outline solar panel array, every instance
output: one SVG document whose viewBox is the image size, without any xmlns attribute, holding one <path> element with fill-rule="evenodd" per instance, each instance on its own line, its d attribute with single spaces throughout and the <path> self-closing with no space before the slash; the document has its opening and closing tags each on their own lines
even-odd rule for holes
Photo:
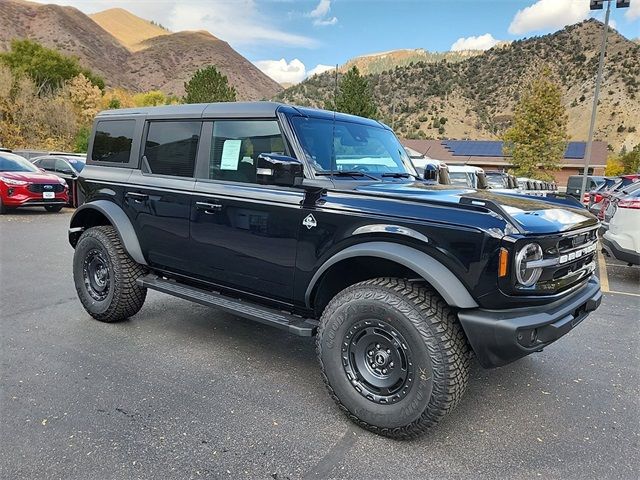
<svg viewBox="0 0 640 480">
<path fill-rule="evenodd" d="M 504 157 L 503 150 L 503 142 L 499 141 L 450 140 L 443 140 L 442 145 L 454 156 L 498 157 Z M 586 146 L 586 142 L 569 142 L 568 146 L 565 152 L 564 158 L 580 159 L 584 158 Z"/>
</svg>

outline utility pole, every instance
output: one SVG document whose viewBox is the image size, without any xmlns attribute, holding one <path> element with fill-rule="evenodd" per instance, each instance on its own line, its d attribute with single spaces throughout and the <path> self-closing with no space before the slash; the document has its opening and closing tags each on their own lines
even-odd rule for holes
<svg viewBox="0 0 640 480">
<path fill-rule="evenodd" d="M 585 154 L 585 162 L 583 170 L 583 175 L 582 184 L 580 192 L 580 201 L 582 201 L 586 191 L 588 171 L 592 153 L 593 139 L 599 96 L 602 79 L 603 70 L 606 52 L 608 28 L 612 0 L 595 0 L 590 0 L 590 10 L 599 10 L 603 9 L 604 3 L 606 1 L 607 5 L 603 30 L 601 48 L 595 87 L 593 104 L 590 122 L 587 144 Z M 616 0 L 616 4 L 617 8 L 627 8 L 630 4 L 630 0 Z"/>
</svg>

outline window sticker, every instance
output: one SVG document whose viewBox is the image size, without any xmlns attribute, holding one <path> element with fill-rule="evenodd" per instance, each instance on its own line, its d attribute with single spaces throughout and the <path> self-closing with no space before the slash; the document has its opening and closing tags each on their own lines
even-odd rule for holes
<svg viewBox="0 0 640 480">
<path fill-rule="evenodd" d="M 238 164 L 240 157 L 240 152 L 241 148 L 242 140 L 231 140 L 229 139 L 224 141 L 220 167 L 221 170 L 238 170 Z"/>
</svg>

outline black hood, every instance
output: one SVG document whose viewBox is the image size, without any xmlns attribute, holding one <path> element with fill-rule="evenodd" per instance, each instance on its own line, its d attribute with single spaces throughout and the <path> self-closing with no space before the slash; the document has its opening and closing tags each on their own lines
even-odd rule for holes
<svg viewBox="0 0 640 480">
<path fill-rule="evenodd" d="M 545 234 L 563 232 L 596 225 L 598 220 L 584 208 L 559 199 L 555 200 L 518 194 L 504 193 L 497 193 L 487 190 L 464 189 L 450 186 L 434 185 L 418 182 L 403 183 L 389 182 L 362 185 L 356 187 L 356 191 L 373 194 L 409 199 L 413 201 L 440 202 L 455 204 L 463 203 L 481 206 L 481 202 L 490 202 L 496 205 L 512 219 L 518 229 L 526 233 L 539 234 Z"/>
</svg>

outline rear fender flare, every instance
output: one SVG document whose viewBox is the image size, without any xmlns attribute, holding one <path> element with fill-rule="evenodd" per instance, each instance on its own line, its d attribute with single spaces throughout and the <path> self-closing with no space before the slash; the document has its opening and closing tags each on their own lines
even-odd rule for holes
<svg viewBox="0 0 640 480">
<path fill-rule="evenodd" d="M 90 214 L 91 210 L 96 211 L 103 215 L 116 230 L 127 252 L 135 262 L 143 265 L 147 265 L 135 230 L 130 220 L 122 208 L 110 201 L 104 200 L 98 200 L 81 205 L 75 212 L 71 219 L 69 233 L 69 239 L 70 243 L 74 248 L 80 233 L 89 226 L 85 220 Z"/>
<path fill-rule="evenodd" d="M 348 247 L 332 256 L 317 270 L 307 288 L 305 295 L 305 300 L 307 307 L 311 308 L 312 298 L 314 290 L 322 276 L 329 268 L 343 260 L 355 257 L 377 257 L 392 261 L 412 270 L 426 281 L 441 295 L 448 305 L 458 308 L 477 308 L 478 305 L 462 282 L 444 265 L 429 255 L 417 249 L 402 244 L 375 241 L 377 242 L 366 242 Z"/>
</svg>

